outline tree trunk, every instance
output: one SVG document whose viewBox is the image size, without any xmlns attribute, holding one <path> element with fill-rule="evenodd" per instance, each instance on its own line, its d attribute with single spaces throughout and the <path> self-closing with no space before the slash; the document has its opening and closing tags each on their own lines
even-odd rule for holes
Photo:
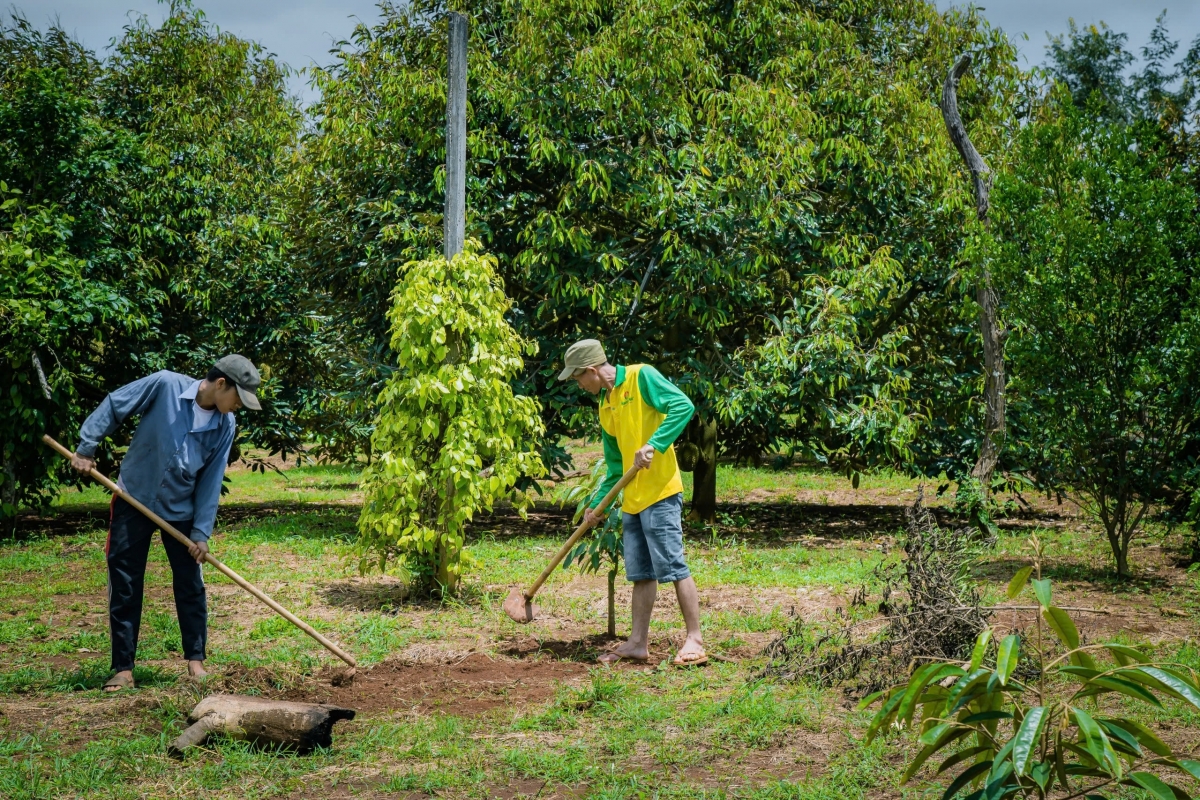
<svg viewBox="0 0 1200 800">
<path fill-rule="evenodd" d="M 983 342 L 985 379 L 984 398 L 986 408 L 983 435 L 977 461 L 970 474 L 979 481 L 985 499 L 990 496 L 991 481 L 999 459 L 999 442 L 1004 436 L 1006 424 L 1005 395 L 1006 382 L 1003 347 L 1004 334 L 998 316 L 998 297 L 992 284 L 989 271 L 984 264 L 977 290 L 977 299 L 980 306 L 980 325 Z M 943 85 L 941 108 L 948 132 L 972 177 L 978 219 L 986 229 L 989 223 L 991 171 L 970 140 L 960 115 L 957 100 L 957 83 L 970 67 L 971 57 L 965 53 L 952 67 Z"/>
<path fill-rule="evenodd" d="M 1115 562 L 1117 575 L 1121 578 L 1131 577 L 1128 560 L 1129 550 L 1129 537 L 1125 536 L 1119 529 L 1120 525 L 1118 516 L 1115 514 L 1104 520 L 1106 533 Z"/>
<path fill-rule="evenodd" d="M 449 545 L 449 532 L 443 527 L 439 533 L 437 549 L 435 578 L 441 591 L 444 596 L 452 595 L 457 589 L 458 578 L 457 571 L 451 569 L 452 565 L 457 565 L 459 558 L 458 547 Z M 453 507 L 455 492 L 455 485 L 453 477 L 448 477 L 446 481 L 445 513 L 448 515 Z"/>
<path fill-rule="evenodd" d="M 607 616 L 607 635 L 611 638 L 616 638 L 615 607 L 615 584 L 617 573 L 617 567 L 615 563 L 608 573 Z"/>
<path fill-rule="evenodd" d="M 690 423 L 686 434 L 691 442 L 697 445 L 699 452 L 693 471 L 693 493 L 692 504 L 688 519 L 708 523 L 715 522 L 717 454 L 717 427 L 715 421 L 707 421 L 696 415 Z"/>
</svg>

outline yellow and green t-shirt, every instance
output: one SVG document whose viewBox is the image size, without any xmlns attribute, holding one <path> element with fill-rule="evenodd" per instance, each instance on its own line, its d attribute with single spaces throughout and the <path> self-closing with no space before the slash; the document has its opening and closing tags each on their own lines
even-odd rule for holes
<svg viewBox="0 0 1200 800">
<path fill-rule="evenodd" d="M 653 367 L 648 365 L 617 366 L 613 389 L 601 395 L 599 412 L 607 475 L 591 503 L 594 508 L 632 465 L 637 450 L 649 443 L 657 453 L 648 469 L 641 471 L 625 489 L 622 510 L 634 514 L 661 500 L 684 491 L 673 444 L 692 418 L 694 407 L 689 398 Z"/>
</svg>

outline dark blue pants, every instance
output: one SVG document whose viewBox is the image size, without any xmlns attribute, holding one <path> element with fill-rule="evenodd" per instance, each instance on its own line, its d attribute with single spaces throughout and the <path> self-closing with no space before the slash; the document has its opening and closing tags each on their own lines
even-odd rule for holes
<svg viewBox="0 0 1200 800">
<path fill-rule="evenodd" d="M 134 507 L 118 497 L 114 497 L 106 553 L 108 569 L 109 610 L 112 651 L 112 669 L 116 671 L 131 670 L 134 665 L 141 618 L 145 570 L 150 545 L 157 526 Z M 189 555 L 188 548 L 167 534 L 161 533 L 172 571 L 174 598 L 180 626 L 183 653 L 186 660 L 204 660 L 207 634 L 207 612 L 205 588 L 200 565 Z M 170 523 L 186 536 L 191 532 L 192 520 Z"/>
</svg>

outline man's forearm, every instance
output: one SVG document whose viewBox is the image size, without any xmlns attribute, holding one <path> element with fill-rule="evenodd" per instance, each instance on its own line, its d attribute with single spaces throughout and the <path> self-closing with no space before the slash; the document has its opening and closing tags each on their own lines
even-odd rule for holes
<svg viewBox="0 0 1200 800">
<path fill-rule="evenodd" d="M 108 394 L 98 407 L 85 421 L 80 431 L 80 443 L 76 450 L 80 456 L 93 457 L 100 442 L 115 431 L 123 421 L 133 414 L 143 413 L 153 401 L 161 379 L 161 373 L 156 373 L 123 386 Z"/>
<path fill-rule="evenodd" d="M 93 458 L 101 441 L 115 431 L 121 422 L 116 416 L 110 394 L 100 404 L 92 414 L 87 417 L 80 430 L 80 441 L 75 453 L 88 458 Z"/>
</svg>

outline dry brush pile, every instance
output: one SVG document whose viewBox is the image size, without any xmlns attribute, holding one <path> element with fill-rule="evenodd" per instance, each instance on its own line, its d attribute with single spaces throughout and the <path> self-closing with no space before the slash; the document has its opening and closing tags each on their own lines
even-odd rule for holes
<svg viewBox="0 0 1200 800">
<path fill-rule="evenodd" d="M 909 673 L 914 663 L 934 659 L 963 659 L 969 655 L 978 635 L 987 627 L 990 612 L 980 605 L 979 594 L 969 578 L 969 570 L 979 546 L 975 531 L 967 528 L 943 529 L 924 503 L 921 490 L 914 504 L 905 511 L 906 527 L 902 542 L 904 560 L 880 565 L 873 574 L 879 585 L 878 615 L 869 613 L 872 594 L 865 586 L 856 591 L 848 609 L 837 609 L 831 620 L 813 623 L 795 616 L 788 629 L 767 646 L 768 663 L 755 677 L 788 681 L 809 680 L 825 686 L 842 685 L 851 696 L 861 696 L 891 685 Z"/>
</svg>

